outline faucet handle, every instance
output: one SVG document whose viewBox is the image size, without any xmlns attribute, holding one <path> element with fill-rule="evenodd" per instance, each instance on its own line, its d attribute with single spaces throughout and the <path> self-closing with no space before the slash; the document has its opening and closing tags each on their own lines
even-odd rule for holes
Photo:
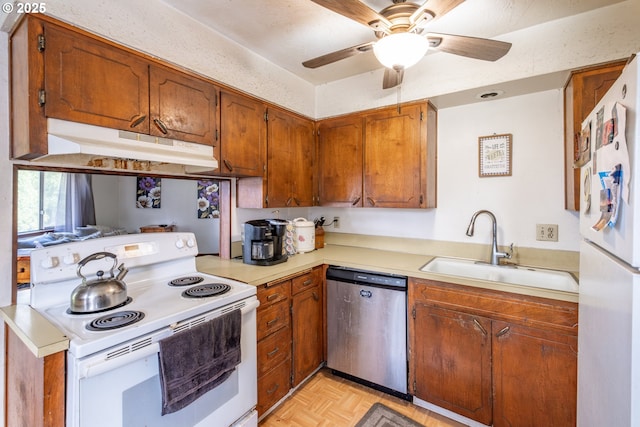
<svg viewBox="0 0 640 427">
<path fill-rule="evenodd" d="M 511 259 L 513 255 L 514 245 L 514 243 L 512 243 L 511 242 L 510 247 L 509 251 L 506 254 L 506 258 Z"/>
</svg>

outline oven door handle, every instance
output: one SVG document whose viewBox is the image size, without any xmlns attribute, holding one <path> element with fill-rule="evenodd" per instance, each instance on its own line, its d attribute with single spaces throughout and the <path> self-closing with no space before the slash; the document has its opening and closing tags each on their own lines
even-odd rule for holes
<svg viewBox="0 0 640 427">
<path fill-rule="evenodd" d="M 158 341 L 171 335 L 168 331 L 172 330 L 169 327 L 151 338 L 151 344 L 137 348 L 135 350 L 113 358 L 108 360 L 104 359 L 104 354 L 92 359 L 80 363 L 79 370 L 79 379 L 90 378 L 126 365 L 140 359 L 148 357 L 159 353 L 159 345 Z M 240 309 L 243 316 L 248 313 L 256 309 L 259 305 L 259 300 L 247 301 L 245 306 Z"/>
<path fill-rule="evenodd" d="M 158 342 L 153 342 L 153 343 L 142 348 L 108 360 L 104 360 L 104 358 L 97 358 L 94 360 L 89 360 L 79 366 L 79 379 L 91 378 L 106 372 L 114 370 L 140 359 L 154 355 L 159 353 L 159 346 Z M 170 334 L 165 335 L 169 336 Z"/>
</svg>

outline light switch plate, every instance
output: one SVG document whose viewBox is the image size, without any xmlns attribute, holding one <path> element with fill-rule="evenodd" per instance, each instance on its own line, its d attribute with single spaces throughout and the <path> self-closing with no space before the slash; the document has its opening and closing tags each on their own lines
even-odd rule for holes
<svg viewBox="0 0 640 427">
<path fill-rule="evenodd" d="M 536 240 L 541 241 L 551 241 L 558 242 L 558 224 L 536 224 Z"/>
</svg>

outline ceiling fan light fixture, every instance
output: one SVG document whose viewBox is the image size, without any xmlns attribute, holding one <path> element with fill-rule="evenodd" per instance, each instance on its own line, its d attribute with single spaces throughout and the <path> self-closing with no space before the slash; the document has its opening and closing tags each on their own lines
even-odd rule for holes
<svg viewBox="0 0 640 427">
<path fill-rule="evenodd" d="M 394 33 L 386 36 L 377 41 L 373 47 L 374 53 L 379 62 L 386 67 L 392 69 L 400 68 L 405 69 L 415 64 L 423 58 L 429 47 L 429 42 L 425 37 L 414 33 Z"/>
</svg>

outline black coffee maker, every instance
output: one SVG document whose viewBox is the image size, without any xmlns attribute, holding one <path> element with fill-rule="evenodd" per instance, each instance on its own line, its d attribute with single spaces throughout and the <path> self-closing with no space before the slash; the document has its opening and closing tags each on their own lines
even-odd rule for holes
<svg viewBox="0 0 640 427">
<path fill-rule="evenodd" d="M 287 254 L 283 250 L 283 242 L 286 231 L 287 221 L 275 219 L 264 219 L 247 221 L 244 225 L 243 256 L 243 262 L 247 264 L 261 265 L 266 266 L 278 264 L 287 261 Z"/>
</svg>

